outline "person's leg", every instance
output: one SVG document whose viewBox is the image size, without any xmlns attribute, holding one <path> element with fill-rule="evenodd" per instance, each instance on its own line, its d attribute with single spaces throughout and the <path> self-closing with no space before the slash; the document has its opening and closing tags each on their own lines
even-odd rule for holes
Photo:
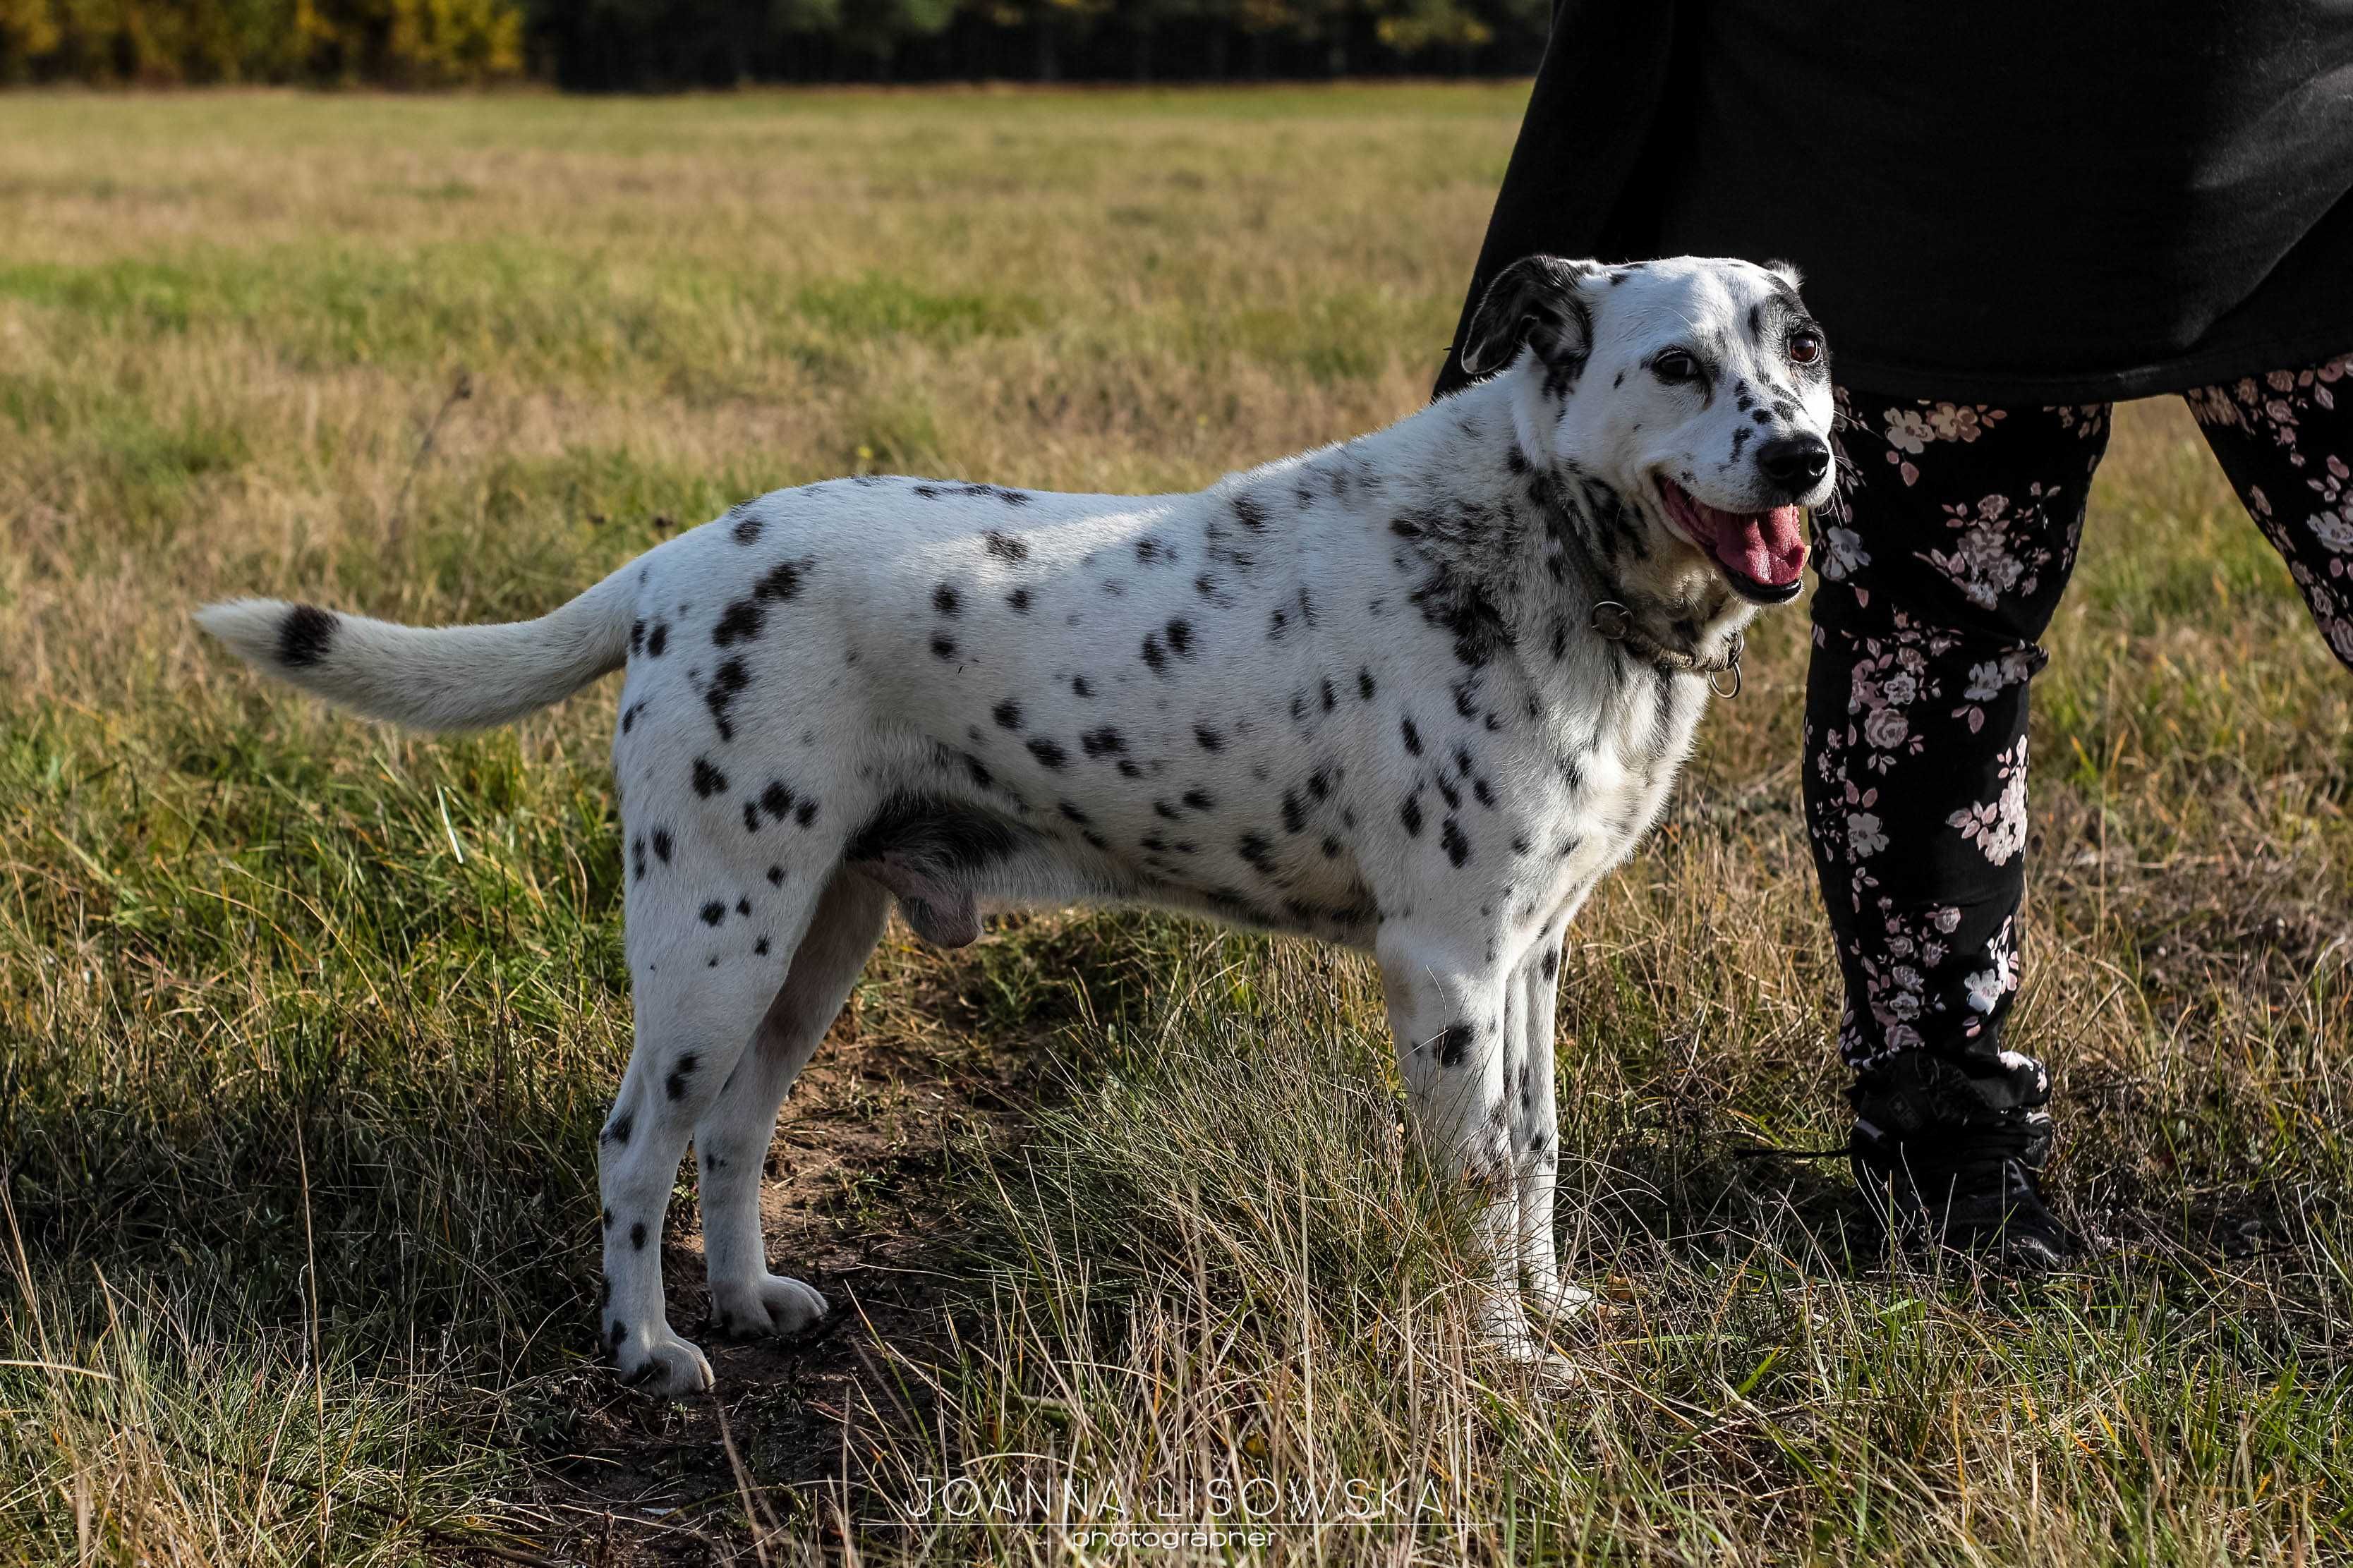
<svg viewBox="0 0 2353 1568">
<path fill-rule="evenodd" d="M 2311 368 L 2282 372 L 2193 391 L 2184 395 L 2210 446 L 2249 511 L 2284 558 L 2321 632 L 2340 661 L 2353 668 L 2353 353 Z"/>
<path fill-rule="evenodd" d="M 1841 1054 L 1855 1072 L 1857 1176 L 1887 1214 L 1928 1219 L 1936 1234 L 1965 1246 L 2000 1240 L 2029 1261 L 2052 1261 L 2068 1245 L 2031 1189 L 2050 1142 L 2048 1080 L 2040 1064 L 2005 1047 L 2002 1027 L 2018 986 L 2026 826 L 2027 684 L 2046 658 L 2039 644 L 2073 564 L 2086 492 L 2108 437 L 2105 406 L 2000 409 L 1899 398 L 1842 387 L 1841 440 L 1850 482 L 1819 517 L 1804 782 L 1808 824 L 1845 985 Z"/>
</svg>

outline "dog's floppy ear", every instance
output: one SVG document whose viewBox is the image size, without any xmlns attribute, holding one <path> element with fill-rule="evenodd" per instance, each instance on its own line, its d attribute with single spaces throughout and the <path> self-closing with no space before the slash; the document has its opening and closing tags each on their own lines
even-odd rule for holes
<svg viewBox="0 0 2353 1568">
<path fill-rule="evenodd" d="M 1601 273 L 1596 263 L 1538 255 L 1515 261 L 1492 281 L 1472 318 L 1458 353 L 1463 372 L 1476 377 L 1509 364 L 1524 345 L 1531 347 L 1547 365 L 1560 367 L 1582 361 L 1591 346 L 1591 318 L 1580 285 Z"/>
</svg>

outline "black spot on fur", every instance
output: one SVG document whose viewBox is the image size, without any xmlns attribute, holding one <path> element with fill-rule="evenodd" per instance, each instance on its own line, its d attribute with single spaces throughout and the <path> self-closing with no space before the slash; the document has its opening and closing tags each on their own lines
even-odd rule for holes
<svg viewBox="0 0 2353 1568">
<path fill-rule="evenodd" d="M 1193 632 L 1188 621 L 1178 617 L 1168 622 L 1165 629 L 1167 647 L 1180 658 L 1192 658 Z"/>
<path fill-rule="evenodd" d="M 643 1250 L 648 1238 L 647 1225 L 641 1221 L 633 1223 L 630 1232 L 630 1240 L 633 1250 Z"/>
<path fill-rule="evenodd" d="M 957 654 L 957 646 L 953 639 L 944 635 L 934 635 L 930 641 L 931 652 L 941 660 L 954 660 Z"/>
<path fill-rule="evenodd" d="M 1401 738 L 1409 754 L 1418 756 L 1422 754 L 1424 748 L 1420 733 L 1409 715 L 1401 719 Z"/>
<path fill-rule="evenodd" d="M 1544 978 L 1549 982 L 1555 977 L 1559 968 L 1560 956 L 1557 949 L 1547 952 L 1541 966 L 1541 972 Z"/>
<path fill-rule="evenodd" d="M 626 1146 L 629 1140 L 633 1126 L 633 1117 L 625 1114 L 615 1119 L 603 1130 L 600 1140 L 620 1146 Z"/>
<path fill-rule="evenodd" d="M 1083 675 L 1071 678 L 1071 686 L 1074 695 L 1083 699 L 1092 698 L 1093 693 L 1091 682 Z"/>
<path fill-rule="evenodd" d="M 755 581 L 750 597 L 731 601 L 713 627 L 713 645 L 723 647 L 758 637 L 764 627 L 766 609 L 770 605 L 790 601 L 799 595 L 802 574 L 813 563 L 807 560 L 779 563 Z M 659 647 L 649 645 L 649 652 L 659 653 Z"/>
<path fill-rule="evenodd" d="M 1436 1042 L 1438 1061 L 1442 1068 L 1453 1068 L 1462 1064 L 1476 1038 L 1475 1032 L 1469 1024 L 1456 1023 L 1447 1026 Z"/>
<path fill-rule="evenodd" d="M 1371 700 L 1376 694 L 1377 685 L 1374 678 L 1368 667 L 1361 667 L 1356 679 L 1361 700 Z"/>
<path fill-rule="evenodd" d="M 648 658 L 658 658 L 662 656 L 666 648 L 668 627 L 666 623 L 658 623 L 650 630 L 645 646 Z"/>
<path fill-rule="evenodd" d="M 645 639 L 645 622 L 641 618 L 632 621 L 629 641 L 629 653 L 633 658 L 642 651 Z"/>
<path fill-rule="evenodd" d="M 1409 837 L 1418 837 L 1423 826 L 1423 816 L 1418 794 L 1407 795 L 1402 804 L 1399 814 L 1400 821 Z"/>
<path fill-rule="evenodd" d="M 735 911 L 738 916 L 747 917 L 751 912 L 751 908 L 747 897 L 739 898 L 735 907 Z"/>
<path fill-rule="evenodd" d="M 743 817 L 747 833 L 757 833 L 761 826 L 759 806 L 756 802 L 747 801 L 743 805 Z"/>
<path fill-rule="evenodd" d="M 739 507 L 736 510 L 737 518 L 731 531 L 731 536 L 738 545 L 749 545 L 756 542 L 764 530 L 765 522 L 760 516 L 745 508 Z"/>
<path fill-rule="evenodd" d="M 701 907 L 700 917 L 706 925 L 716 927 L 723 921 L 726 914 L 726 907 L 723 901 L 710 900 Z"/>
<path fill-rule="evenodd" d="M 1451 862 L 1457 868 L 1463 866 L 1471 857 L 1471 847 L 1456 819 L 1450 816 L 1444 820 L 1441 829 L 1441 843 Z"/>
<path fill-rule="evenodd" d="M 782 866 L 771 865 L 766 870 L 766 879 L 772 886 L 780 886 L 786 878 Z"/>
<path fill-rule="evenodd" d="M 1187 806 L 1197 811 L 1208 812 L 1215 809 L 1215 799 L 1205 790 L 1197 787 L 1188 790 L 1181 796 L 1182 803 Z"/>
<path fill-rule="evenodd" d="M 1019 563 L 1029 555 L 1029 547 L 1024 540 L 992 530 L 984 536 L 985 549 L 988 554 L 1009 563 Z"/>
<path fill-rule="evenodd" d="M 818 811 L 818 805 L 815 800 L 805 798 L 795 807 L 794 817 L 796 825 L 805 829 L 810 826 Z"/>
<path fill-rule="evenodd" d="M 667 864 L 670 861 L 672 850 L 672 837 L 666 829 L 657 829 L 653 832 L 651 841 L 656 855 L 660 861 Z"/>
<path fill-rule="evenodd" d="M 932 601 L 934 610 L 943 616 L 953 617 L 960 613 L 960 599 L 955 590 L 949 584 L 943 583 L 934 589 Z"/>
<path fill-rule="evenodd" d="M 1096 757 L 1123 753 L 1126 749 L 1126 743 L 1121 731 L 1113 727 L 1102 727 L 1081 735 L 1081 744 L 1088 756 Z"/>
<path fill-rule="evenodd" d="M 1303 831 L 1306 825 L 1306 809 L 1294 793 L 1286 791 L 1282 800 L 1282 816 L 1285 830 L 1295 835 Z"/>
<path fill-rule="evenodd" d="M 1030 591 L 1025 587 L 1013 590 L 1007 596 L 1007 603 L 1016 615 L 1027 616 L 1030 606 Z"/>
<path fill-rule="evenodd" d="M 749 676 L 741 658 L 730 658 L 714 671 L 712 680 L 702 692 L 703 700 L 723 742 L 732 742 L 733 730 L 728 715 L 735 697 L 749 685 Z"/>
<path fill-rule="evenodd" d="M 1482 584 L 1465 578 L 1441 564 L 1436 567 L 1430 579 L 1410 595 L 1428 624 L 1452 633 L 1457 661 L 1473 669 L 1484 668 L 1508 642 L 1508 632 L 1501 612 Z"/>
<path fill-rule="evenodd" d="M 1009 698 L 999 702 L 992 710 L 992 718 L 999 727 L 1009 730 L 1020 729 L 1022 719 L 1022 710 L 1018 704 Z"/>
<path fill-rule="evenodd" d="M 1194 735 L 1198 744 L 1204 750 L 1214 753 L 1221 752 L 1225 746 L 1224 737 L 1218 731 L 1205 725 L 1197 725 L 1194 730 Z"/>
<path fill-rule="evenodd" d="M 286 668 L 303 668 L 315 665 L 327 656 L 338 628 L 338 619 L 332 613 L 311 605 L 302 604 L 292 606 L 285 615 L 279 626 L 278 653 L 279 662 Z"/>
<path fill-rule="evenodd" d="M 729 782 L 725 774 L 709 762 L 707 758 L 698 757 L 694 762 L 691 778 L 692 785 L 698 796 L 706 799 L 713 795 L 728 792 Z"/>
<path fill-rule="evenodd" d="M 1273 876 L 1275 868 L 1271 857 L 1271 846 L 1263 837 L 1255 833 L 1246 833 L 1238 839 L 1237 850 L 1242 859 L 1263 876 Z"/>
<path fill-rule="evenodd" d="M 1165 674 L 1167 662 L 1167 655 L 1157 633 L 1145 635 L 1141 644 L 1141 658 L 1147 666 L 1156 673 Z"/>
<path fill-rule="evenodd" d="M 1232 509 L 1237 521 L 1246 529 L 1255 532 L 1263 531 L 1268 521 L 1268 514 L 1263 504 L 1252 497 L 1246 494 L 1233 497 Z"/>
<path fill-rule="evenodd" d="M 1060 771 L 1067 764 L 1067 754 L 1062 747 L 1048 737 L 1039 736 L 1029 740 L 1026 747 L 1041 765 L 1050 770 Z"/>
<path fill-rule="evenodd" d="M 643 835 L 633 837 L 631 847 L 631 855 L 633 879 L 641 880 L 646 874 L 646 842 Z"/>
<path fill-rule="evenodd" d="M 754 949 L 754 954 L 758 956 L 765 956 L 770 952 L 771 945 L 769 938 L 763 936 L 755 942 Z"/>
<path fill-rule="evenodd" d="M 740 640 L 749 640 L 760 635 L 765 613 L 754 600 L 746 599 L 732 602 L 713 627 L 712 639 L 715 646 L 727 647 Z"/>
</svg>

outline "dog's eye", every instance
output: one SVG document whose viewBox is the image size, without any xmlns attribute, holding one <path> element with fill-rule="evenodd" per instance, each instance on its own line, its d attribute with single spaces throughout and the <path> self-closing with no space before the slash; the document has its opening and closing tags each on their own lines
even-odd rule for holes
<svg viewBox="0 0 2353 1568">
<path fill-rule="evenodd" d="M 1800 331 L 1791 337 L 1787 351 L 1792 363 L 1802 365 L 1814 363 L 1821 357 L 1822 344 L 1819 335 L 1810 331 Z"/>
<path fill-rule="evenodd" d="M 1690 353 L 1678 350 L 1671 350 L 1658 355 L 1652 362 L 1651 368 L 1660 380 L 1671 384 L 1695 380 L 1700 373 L 1697 362 Z"/>
</svg>

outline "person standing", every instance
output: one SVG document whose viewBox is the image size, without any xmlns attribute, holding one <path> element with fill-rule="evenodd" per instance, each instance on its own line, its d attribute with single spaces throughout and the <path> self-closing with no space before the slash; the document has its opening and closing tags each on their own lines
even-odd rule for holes
<svg viewBox="0 0 2353 1568">
<path fill-rule="evenodd" d="M 1891 1226 L 2030 1268 L 2062 1263 L 2075 1247 L 2037 1185 L 2053 1135 L 2047 1072 L 2004 1038 L 2023 963 L 2029 687 L 2047 658 L 2039 642 L 2065 589 L 2115 400 L 2179 393 L 2254 522 L 2280 552 L 2328 647 L 2353 668 L 2353 0 L 2188 0 L 2152 8 L 2116 0 L 1928 7 L 1755 0 L 1563 0 L 1463 307 L 1466 324 L 1488 279 L 1532 253 L 1622 260 L 1686 253 L 1792 261 L 1831 342 L 1847 484 L 1815 520 L 1817 574 L 1805 734 L 1805 816 L 1846 992 L 1838 1047 L 1854 1074 L 1850 1154 L 1860 1187 Z M 1468 381 L 1451 349 L 1439 394 Z"/>
</svg>

